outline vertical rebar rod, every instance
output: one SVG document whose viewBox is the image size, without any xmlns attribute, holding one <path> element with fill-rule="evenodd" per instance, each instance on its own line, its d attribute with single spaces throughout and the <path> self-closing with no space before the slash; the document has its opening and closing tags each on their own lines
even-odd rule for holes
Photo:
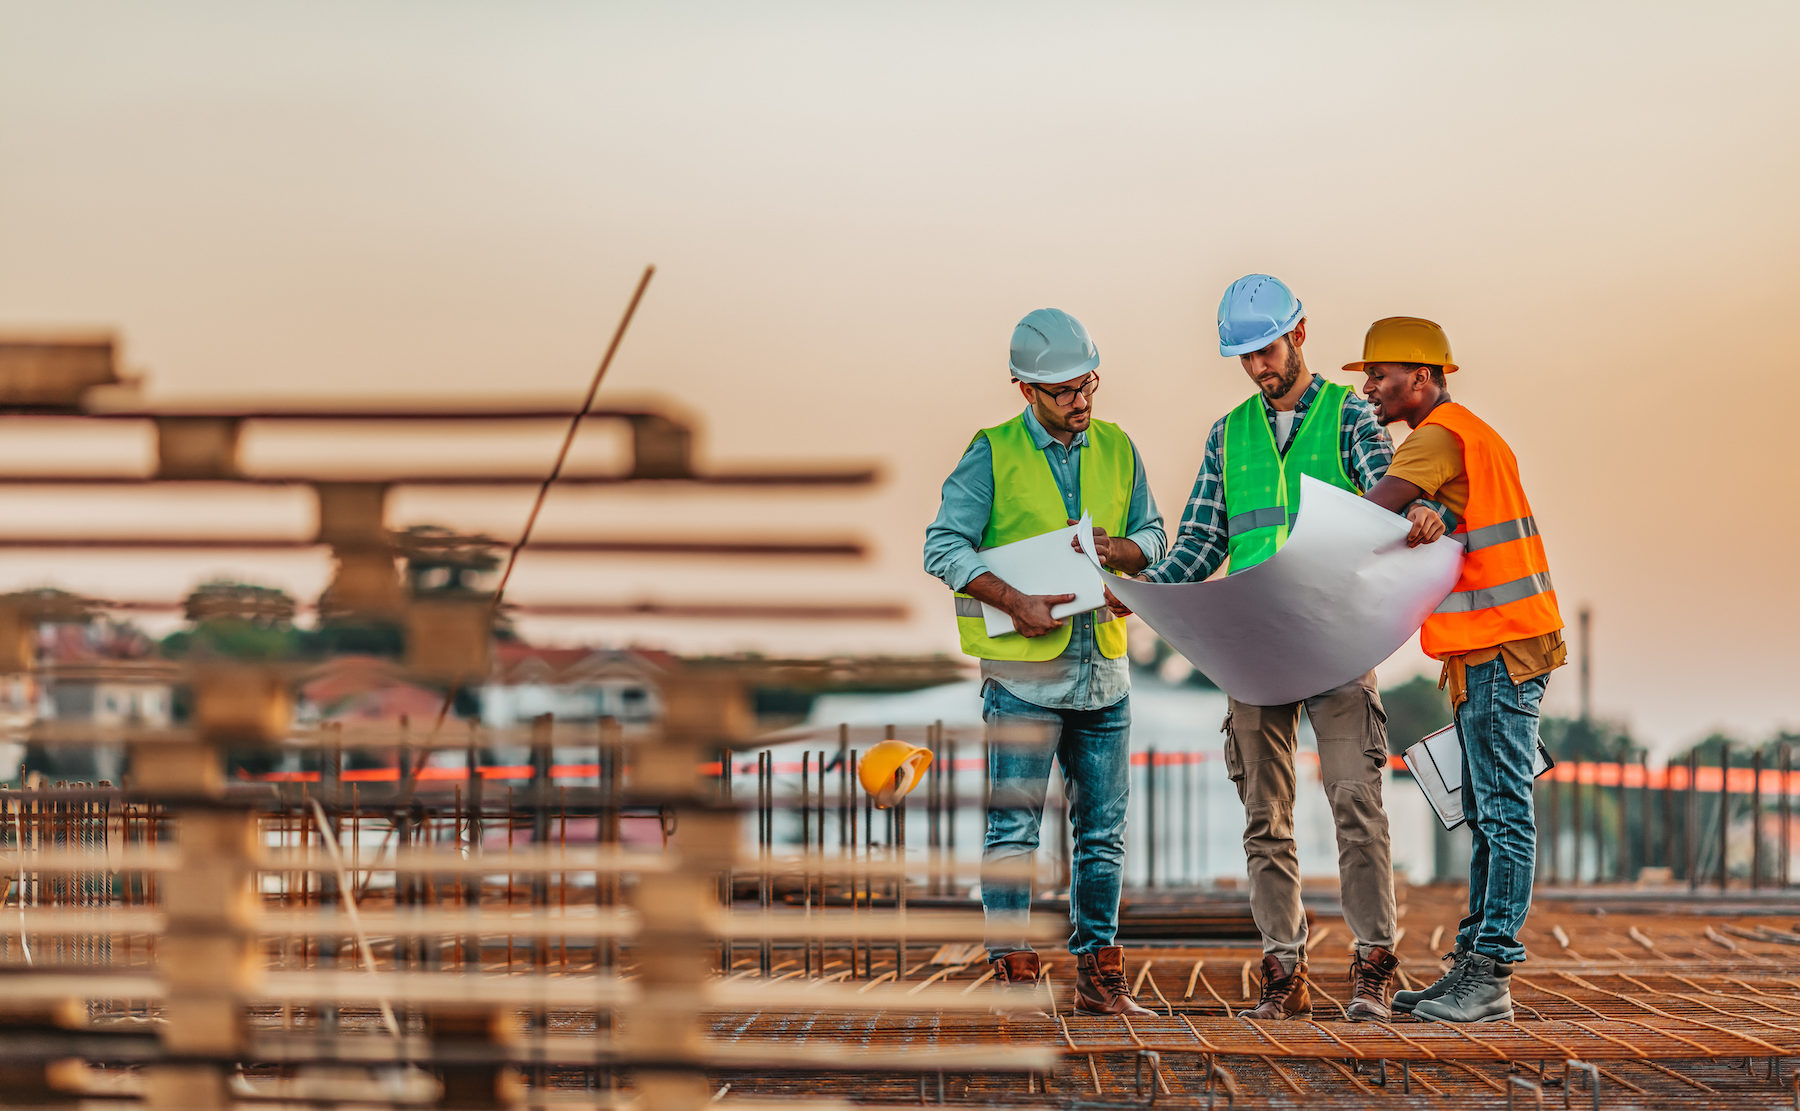
<svg viewBox="0 0 1800 1111">
<path fill-rule="evenodd" d="M 1158 829 L 1157 788 L 1158 784 L 1156 752 L 1153 746 L 1146 751 L 1145 772 L 1146 826 L 1145 847 L 1146 873 L 1146 887 L 1152 889 L 1157 888 L 1157 853 Z"/>
<path fill-rule="evenodd" d="M 1688 752 L 1687 817 L 1681 824 L 1681 848 L 1687 851 L 1687 871 L 1688 891 L 1699 891 L 1699 749 Z"/>
<path fill-rule="evenodd" d="M 1729 775 L 1730 771 L 1731 743 L 1725 740 L 1720 746 L 1720 761 L 1721 779 L 1719 799 L 1719 866 L 1718 876 L 1721 893 L 1728 888 L 1729 874 L 1730 792 Z"/>
<path fill-rule="evenodd" d="M 741 817 L 733 809 L 733 765 L 734 753 L 728 747 L 720 750 L 720 767 L 719 796 L 726 809 L 734 815 L 733 821 L 738 832 L 737 836 L 741 838 Z M 720 902 L 727 916 L 732 913 L 735 899 L 735 877 L 733 868 L 728 862 L 721 877 L 720 890 Z M 720 955 L 721 965 L 721 975 L 729 976 L 734 962 L 734 945 L 731 937 L 727 936 L 721 943 Z"/>
<path fill-rule="evenodd" d="M 803 860 L 802 874 L 803 888 L 803 905 L 809 916 L 812 908 L 811 868 L 803 862 L 810 854 L 811 838 L 811 750 L 804 750 L 802 754 L 800 792 L 800 838 Z M 810 973 L 810 947 L 805 958 Z"/>
<path fill-rule="evenodd" d="M 1665 759 L 1663 770 L 1663 784 L 1660 791 L 1661 817 L 1661 835 L 1658 839 L 1660 852 L 1655 858 L 1665 867 L 1669 868 L 1671 879 L 1677 874 L 1675 802 L 1675 792 L 1673 780 L 1674 765 Z"/>
<path fill-rule="evenodd" d="M 826 750 L 818 750 L 818 776 L 816 842 L 817 854 L 819 903 L 822 914 L 826 905 L 827 882 L 825 874 L 826 828 Z M 819 975 L 823 976 L 826 957 L 826 940 L 821 936 L 818 940 L 818 956 L 817 967 Z M 810 949 L 812 942 L 810 938 L 808 944 Z"/>
<path fill-rule="evenodd" d="M 903 769 L 897 769 L 895 775 L 896 796 L 893 805 L 895 839 L 891 854 L 898 866 L 895 884 L 895 902 L 897 914 L 896 965 L 896 981 L 905 980 L 907 945 L 905 915 L 907 899 L 906 844 L 906 824 L 907 796 L 899 790 L 904 781 L 905 773 Z"/>
<path fill-rule="evenodd" d="M 1791 832 L 1792 820 L 1791 791 L 1792 765 L 1790 744 L 1784 740 L 1779 743 L 1780 792 L 1780 887 L 1787 888 L 1791 881 Z"/>
<path fill-rule="evenodd" d="M 841 812 L 848 820 L 839 822 L 845 860 L 853 922 L 860 911 L 861 895 L 857 864 L 858 858 L 858 813 L 854 794 L 858 781 L 857 773 L 858 753 L 856 749 L 850 748 L 840 769 Z M 859 950 L 859 940 L 854 930 L 849 942 L 849 967 L 853 978 L 856 973 Z"/>
<path fill-rule="evenodd" d="M 1627 785 L 1626 769 L 1630 761 L 1630 743 L 1621 739 L 1617 760 L 1618 771 L 1617 798 L 1617 824 L 1618 836 L 1616 841 L 1614 876 L 1620 880 L 1627 880 L 1632 873 L 1632 867 L 1636 853 L 1636 841 L 1630 835 L 1631 829 L 1629 821 L 1629 791 Z"/>
<path fill-rule="evenodd" d="M 946 766 L 946 773 L 944 786 L 947 821 L 945 848 L 947 858 L 954 862 L 956 857 L 957 843 L 957 829 L 960 817 L 960 808 L 956 782 L 957 772 L 958 746 L 953 742 L 944 743 Z"/>
<path fill-rule="evenodd" d="M 1194 779 L 1196 764 L 1193 753 L 1186 753 L 1182 765 L 1182 814 L 1183 874 L 1186 883 L 1192 884 L 1197 881 L 1194 852 L 1195 847 L 1193 823 L 1194 815 Z"/>
<path fill-rule="evenodd" d="M 1653 839 L 1657 823 L 1653 819 L 1651 811 L 1652 795 L 1647 749 L 1640 749 L 1637 753 L 1641 779 L 1639 807 L 1641 845 L 1640 854 L 1640 869 L 1652 866 L 1656 859 L 1653 853 Z"/>
<path fill-rule="evenodd" d="M 864 894 L 865 904 L 873 916 L 875 904 L 873 859 L 874 839 L 874 798 L 866 790 L 863 794 L 863 826 Z M 864 941 L 865 974 L 868 979 L 874 979 L 873 962 L 875 937 L 872 932 Z M 885 735 L 891 735 L 892 730 L 890 726 Z"/>
<path fill-rule="evenodd" d="M 1764 857 L 1762 831 L 1763 801 L 1761 785 L 1763 766 L 1763 751 L 1759 748 L 1752 752 L 1751 837 L 1750 887 L 1753 891 L 1761 889 Z"/>
<path fill-rule="evenodd" d="M 938 721 L 928 727 L 928 749 L 933 755 L 928 778 L 928 859 L 934 862 L 928 873 L 928 892 L 934 896 L 942 894 L 941 870 L 935 863 L 940 857 L 942 845 L 942 781 L 943 769 L 939 751 L 941 744 L 942 722 Z"/>
<path fill-rule="evenodd" d="M 1561 882 L 1560 848 L 1561 802 L 1561 777 L 1550 775 L 1545 785 L 1546 799 L 1545 814 L 1547 831 L 1544 859 L 1545 868 L 1550 884 L 1555 885 Z"/>
<path fill-rule="evenodd" d="M 773 846 L 774 808 L 774 765 L 772 752 L 764 751 L 759 755 L 762 793 L 760 799 L 761 831 L 762 838 L 759 859 L 759 901 L 765 931 L 761 939 L 759 951 L 761 974 L 766 980 L 772 973 L 772 939 L 767 932 L 772 905 L 772 881 L 770 862 Z"/>
<path fill-rule="evenodd" d="M 1581 885 L 1584 860 L 1583 841 L 1584 837 L 1583 788 L 1582 773 L 1587 764 L 1583 761 L 1576 764 L 1572 785 L 1572 810 L 1570 823 L 1574 842 L 1571 881 L 1574 886 Z"/>
<path fill-rule="evenodd" d="M 1602 782 L 1605 768 L 1604 762 L 1596 761 L 1593 765 L 1594 772 L 1593 793 L 1593 823 L 1595 846 L 1595 859 L 1594 880 L 1596 884 L 1604 882 L 1608 874 L 1606 867 L 1607 859 L 1607 842 L 1604 824 L 1606 793 Z"/>
</svg>

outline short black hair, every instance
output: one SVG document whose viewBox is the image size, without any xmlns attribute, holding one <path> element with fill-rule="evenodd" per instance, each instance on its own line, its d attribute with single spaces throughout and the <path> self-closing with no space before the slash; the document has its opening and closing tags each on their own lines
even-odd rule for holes
<svg viewBox="0 0 1800 1111">
<path fill-rule="evenodd" d="M 1425 369 L 1430 371 L 1430 377 L 1434 385 L 1440 388 L 1447 388 L 1447 384 L 1442 366 L 1422 363 L 1412 364 L 1412 370 Z"/>
</svg>

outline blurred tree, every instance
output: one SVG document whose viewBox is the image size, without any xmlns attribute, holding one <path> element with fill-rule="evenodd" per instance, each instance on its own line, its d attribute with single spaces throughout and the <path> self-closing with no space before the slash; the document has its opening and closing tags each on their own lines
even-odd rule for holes
<svg viewBox="0 0 1800 1111">
<path fill-rule="evenodd" d="M 167 635 L 160 643 L 161 654 L 168 658 L 182 658 L 197 654 L 239 659 L 263 660 L 292 658 L 300 654 L 304 637 L 292 624 L 297 605 L 286 592 L 276 588 L 222 579 L 202 583 L 184 600 L 184 613 L 193 627 Z"/>
<path fill-rule="evenodd" d="M 1439 690 L 1435 679 L 1420 674 L 1380 693 L 1387 716 L 1387 728 L 1390 752 L 1398 753 L 1433 732 L 1450 723 L 1452 715 L 1446 692 Z"/>
</svg>

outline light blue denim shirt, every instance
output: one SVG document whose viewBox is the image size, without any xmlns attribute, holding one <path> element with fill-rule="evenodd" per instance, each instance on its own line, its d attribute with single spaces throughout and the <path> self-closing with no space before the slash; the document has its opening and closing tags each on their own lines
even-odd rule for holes
<svg viewBox="0 0 1800 1111">
<path fill-rule="evenodd" d="M 1116 703 L 1130 691 L 1127 659 L 1108 659 L 1097 652 L 1093 612 L 1069 618 L 1071 634 L 1067 648 L 1053 660 L 1036 662 L 982 660 L 980 673 L 1027 702 L 1054 709 L 1099 709 Z M 926 531 L 923 568 L 955 591 L 989 570 L 978 549 L 989 520 L 994 496 L 991 448 L 986 436 L 975 437 L 943 486 L 939 512 Z M 1058 487 L 1064 497 L 1069 519 L 1080 517 L 1080 453 L 1089 443 L 1085 431 L 1076 435 L 1067 447 L 1055 439 L 1027 407 L 1024 421 L 1035 445 L 1043 452 Z M 1142 461 L 1133 443 L 1135 477 L 1128 510 L 1125 538 L 1136 543 L 1151 563 L 1161 558 L 1166 541 L 1162 518 L 1149 490 Z M 947 617 L 952 613 L 951 599 L 945 598 L 944 611 Z"/>
</svg>

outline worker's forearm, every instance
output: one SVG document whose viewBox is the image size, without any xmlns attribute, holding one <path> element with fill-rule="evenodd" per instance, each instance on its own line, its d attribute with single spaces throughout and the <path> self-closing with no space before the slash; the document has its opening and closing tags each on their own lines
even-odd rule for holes
<svg viewBox="0 0 1800 1111">
<path fill-rule="evenodd" d="M 963 589 L 964 593 L 978 600 L 994 606 L 1010 615 L 1016 615 L 1023 595 L 991 572 L 984 572 L 968 583 Z"/>
<path fill-rule="evenodd" d="M 1137 543 L 1128 539 L 1117 538 L 1111 541 L 1109 556 L 1106 566 L 1124 575 L 1134 575 L 1141 571 L 1148 565 L 1148 561 Z"/>
<path fill-rule="evenodd" d="M 1396 514 L 1404 515 L 1409 505 L 1424 496 L 1424 491 L 1412 482 L 1392 476 L 1385 476 L 1364 494 L 1366 499 Z"/>
</svg>

